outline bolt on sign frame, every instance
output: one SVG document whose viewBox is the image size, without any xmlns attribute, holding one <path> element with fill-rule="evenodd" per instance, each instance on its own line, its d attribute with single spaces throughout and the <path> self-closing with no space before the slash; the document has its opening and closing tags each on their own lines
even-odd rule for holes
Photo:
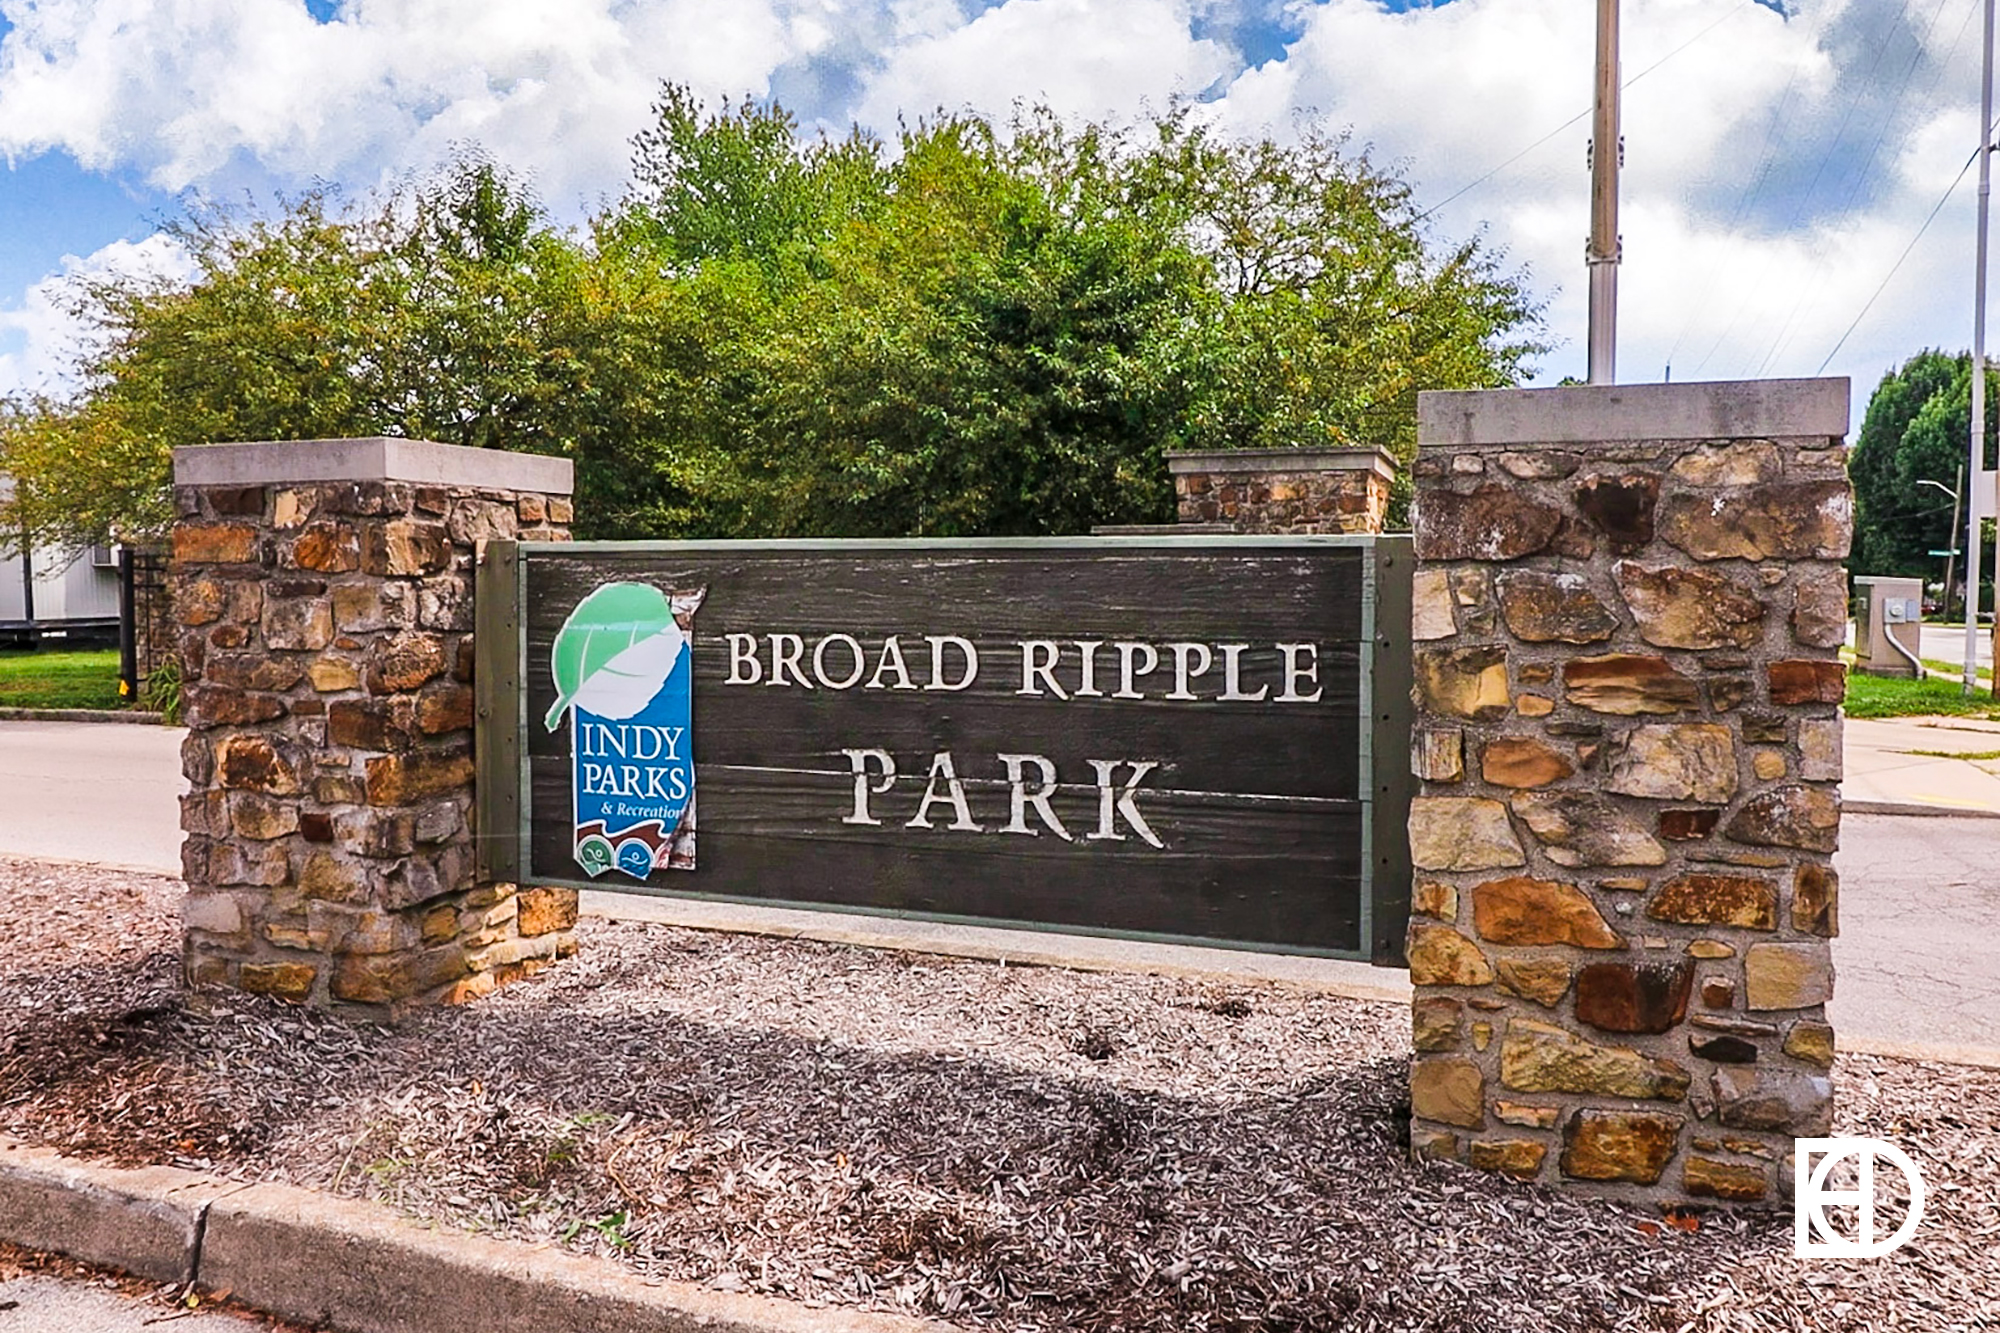
<svg viewBox="0 0 2000 1333">
<path fill-rule="evenodd" d="M 1411 546 L 1407 536 L 1153 536 L 1045 539 L 487 544 L 476 580 L 478 839 L 481 878 L 1401 963 L 1408 894 Z"/>
</svg>

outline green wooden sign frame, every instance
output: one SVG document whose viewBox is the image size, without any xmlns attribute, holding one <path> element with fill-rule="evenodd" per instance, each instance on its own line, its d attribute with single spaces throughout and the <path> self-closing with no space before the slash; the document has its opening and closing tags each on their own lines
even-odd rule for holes
<svg viewBox="0 0 2000 1333">
<path fill-rule="evenodd" d="M 1409 771 L 1411 648 L 1409 636 L 1413 555 L 1409 536 L 1223 536 L 1205 535 L 1077 538 L 714 542 L 526 543 L 489 541 L 480 559 L 475 588 L 476 844 L 481 882 L 528 882 L 586 889 L 1030 929 L 1269 952 L 1348 958 L 1401 967 L 1411 881 L 1406 826 L 1413 781 Z M 1353 548 L 1361 559 L 1358 715 L 1360 830 L 1359 949 L 1342 949 L 1231 939 L 1167 930 L 1105 928 L 1044 920 L 811 901 L 783 894 L 753 896 L 587 878 L 578 867 L 530 866 L 533 807 L 529 747 L 529 597 L 538 562 L 716 557 L 915 557 L 1046 554 L 1051 557 L 1130 556 L 1157 550 L 1164 558 L 1199 553 L 1255 555 Z"/>
</svg>

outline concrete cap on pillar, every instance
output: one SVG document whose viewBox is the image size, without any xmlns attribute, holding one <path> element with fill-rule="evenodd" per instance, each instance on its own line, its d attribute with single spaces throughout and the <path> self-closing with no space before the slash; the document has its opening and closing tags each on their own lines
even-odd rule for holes
<svg viewBox="0 0 2000 1333">
<path fill-rule="evenodd" d="M 1418 395 L 1419 447 L 1585 443 L 1615 440 L 1684 440 L 1774 437 L 1845 437 L 1850 421 L 1850 381 L 1842 376 L 1829 378 L 1556 387 L 1552 388 L 1422 392 Z"/>
<path fill-rule="evenodd" d="M 563 496 L 573 493 L 573 465 L 570 459 L 401 438 L 378 436 L 323 440 L 212 444 L 176 448 L 173 452 L 174 483 L 186 486 L 209 486 L 382 481 L 514 491 Z"/>
</svg>

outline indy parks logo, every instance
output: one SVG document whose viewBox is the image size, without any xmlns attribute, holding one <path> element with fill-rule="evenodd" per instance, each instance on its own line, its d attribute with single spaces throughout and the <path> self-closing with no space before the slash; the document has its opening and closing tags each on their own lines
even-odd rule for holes
<svg viewBox="0 0 2000 1333">
<path fill-rule="evenodd" d="M 1830 1138 L 1802 1138 L 1795 1141 L 1795 1255 L 1800 1258 L 1873 1258 L 1888 1255 L 1908 1241 L 1922 1220 L 1926 1190 L 1917 1164 L 1900 1148 L 1881 1140 L 1862 1137 Z M 1884 1177 L 1885 1195 L 1877 1197 L 1878 1161 L 1902 1176 L 1907 1188 L 1907 1205 Z M 1884 1235 L 1877 1208 L 1887 1203 L 1893 1224 Z"/>
</svg>

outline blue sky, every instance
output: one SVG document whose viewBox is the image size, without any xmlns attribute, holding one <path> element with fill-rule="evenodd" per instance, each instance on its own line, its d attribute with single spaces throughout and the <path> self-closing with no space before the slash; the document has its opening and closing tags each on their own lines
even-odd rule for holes
<svg viewBox="0 0 2000 1333">
<path fill-rule="evenodd" d="M 1044 99 L 1070 115 L 1130 117 L 1179 95 L 1196 97 L 1226 130 L 1286 134 L 1302 120 L 1344 129 L 1410 178 L 1440 240 L 1478 234 L 1530 273 L 1557 345 L 1539 367 L 1544 382 L 1582 367 L 1582 269 L 1592 6 L 1574 0 L 854 0 L 0 0 L 0 391 L 61 386 L 76 332 L 63 315 L 55 275 L 113 265 L 175 272 L 176 251 L 157 230 L 191 198 L 257 199 L 324 181 L 361 194 L 471 142 L 531 174 L 558 215 L 575 219 L 620 187 L 627 144 L 663 78 L 687 82 L 705 95 L 776 95 L 810 121 L 882 127 L 942 105 L 1002 113 L 1017 99 Z M 1861 399 L 1884 369 L 1921 346 L 1968 343 L 1972 192 L 1968 175 L 1891 278 L 1890 274 L 1976 143 L 1977 0 L 1799 0 L 1781 15 L 1768 0 L 1625 0 L 1626 156 L 1620 362 L 1625 379 L 1728 378 L 1825 372 L 1854 375 Z"/>
</svg>

